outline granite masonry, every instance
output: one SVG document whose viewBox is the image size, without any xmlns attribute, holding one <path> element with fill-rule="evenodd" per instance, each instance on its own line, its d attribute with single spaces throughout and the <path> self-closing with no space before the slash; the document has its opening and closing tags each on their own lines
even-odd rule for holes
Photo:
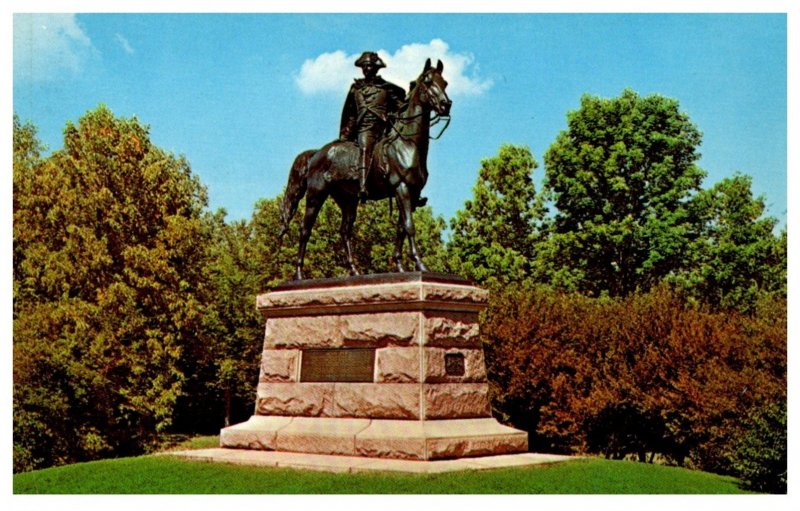
<svg viewBox="0 0 800 511">
<path fill-rule="evenodd" d="M 487 292 L 453 275 L 417 272 L 289 282 L 257 297 L 257 307 L 265 319 L 265 334 L 254 415 L 246 422 L 221 430 L 221 447 L 414 460 L 432 460 L 527 452 L 527 433 L 502 425 L 491 416 L 485 365 L 478 325 L 478 313 L 486 306 Z"/>
</svg>

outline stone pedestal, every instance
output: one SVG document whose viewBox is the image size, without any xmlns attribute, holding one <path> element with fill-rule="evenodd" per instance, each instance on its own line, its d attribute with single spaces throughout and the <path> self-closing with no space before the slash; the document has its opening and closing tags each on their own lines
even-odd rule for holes
<svg viewBox="0 0 800 511">
<path fill-rule="evenodd" d="M 485 306 L 488 293 L 455 276 L 427 273 L 404 273 L 290 282 L 257 297 L 257 307 L 266 320 L 264 346 L 254 415 L 246 422 L 221 430 L 222 447 L 425 460 L 523 452 L 527 450 L 527 433 L 501 425 L 491 416 L 483 351 L 479 337 L 477 315 Z"/>
</svg>

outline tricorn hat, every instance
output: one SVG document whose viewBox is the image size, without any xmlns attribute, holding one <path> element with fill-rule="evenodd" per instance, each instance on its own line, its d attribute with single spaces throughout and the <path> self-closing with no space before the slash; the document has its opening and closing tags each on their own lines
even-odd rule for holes
<svg viewBox="0 0 800 511">
<path fill-rule="evenodd" d="M 367 64 L 372 64 L 380 68 L 387 67 L 380 57 L 374 52 L 365 51 L 356 61 L 354 65 L 358 67 L 362 67 Z"/>
</svg>

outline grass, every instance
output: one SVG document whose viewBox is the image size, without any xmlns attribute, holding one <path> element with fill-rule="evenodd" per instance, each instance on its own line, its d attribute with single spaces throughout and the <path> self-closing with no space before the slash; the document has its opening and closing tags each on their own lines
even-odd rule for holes
<svg viewBox="0 0 800 511">
<path fill-rule="evenodd" d="M 423 475 L 378 473 L 342 474 L 185 461 L 162 456 L 142 456 L 129 458 L 83 463 L 13 475 L 14 494 L 340 494 L 717 494 L 746 493 L 738 487 L 736 479 L 697 471 L 631 462 L 599 459 L 584 459 L 533 467 Z M 216 446 L 215 437 L 203 437 L 178 445 L 183 449 Z"/>
<path fill-rule="evenodd" d="M 215 435 L 210 436 L 204 436 L 182 437 L 179 441 L 171 442 L 166 442 L 166 447 L 160 449 L 166 451 L 182 450 L 203 449 L 219 447 L 220 443 L 219 436 Z"/>
</svg>

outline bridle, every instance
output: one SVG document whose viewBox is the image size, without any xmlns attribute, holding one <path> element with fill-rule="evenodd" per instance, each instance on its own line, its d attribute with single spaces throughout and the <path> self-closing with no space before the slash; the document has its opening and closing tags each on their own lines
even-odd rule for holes
<svg viewBox="0 0 800 511">
<path fill-rule="evenodd" d="M 451 115 L 441 115 L 437 112 L 434 111 L 434 115 L 430 120 L 430 127 L 432 127 L 444 119 L 445 123 L 438 135 L 434 136 L 427 136 L 431 140 L 438 140 L 449 126 L 451 119 Z M 416 136 L 418 133 L 408 134 L 401 133 L 395 125 L 395 123 L 391 123 L 390 126 L 393 132 L 389 140 L 400 138 L 404 140 L 408 140 Z M 406 116 L 399 116 L 395 117 L 395 121 L 403 122 L 416 120 L 424 115 L 422 112 L 418 114 Z M 429 94 L 428 87 L 420 93 Z M 418 79 L 416 87 L 421 86 Z"/>
</svg>

